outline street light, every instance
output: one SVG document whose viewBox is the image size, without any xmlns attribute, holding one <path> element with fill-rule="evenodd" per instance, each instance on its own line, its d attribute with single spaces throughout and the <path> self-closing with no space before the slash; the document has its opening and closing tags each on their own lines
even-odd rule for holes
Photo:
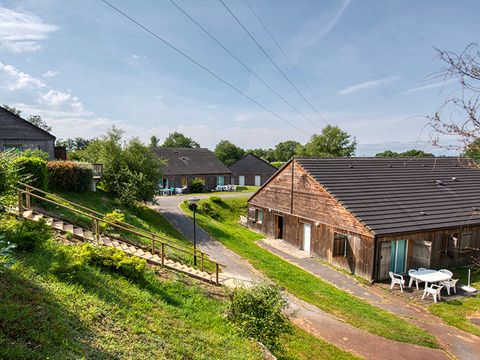
<svg viewBox="0 0 480 360">
<path fill-rule="evenodd" d="M 194 266 L 198 265 L 197 264 L 196 245 L 196 210 L 197 206 L 196 204 L 200 199 L 197 197 L 191 197 L 190 199 L 189 197 L 189 202 L 193 211 L 193 224 L 194 222 L 193 231 L 193 235 L 194 253 Z"/>
</svg>

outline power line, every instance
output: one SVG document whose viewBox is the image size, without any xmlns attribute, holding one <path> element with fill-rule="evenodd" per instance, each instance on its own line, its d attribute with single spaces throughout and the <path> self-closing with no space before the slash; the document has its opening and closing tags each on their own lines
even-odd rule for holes
<svg viewBox="0 0 480 360">
<path fill-rule="evenodd" d="M 271 110 L 259 102 L 249 96 L 226 80 L 209 69 L 185 53 L 169 42 L 158 35 L 154 32 L 131 17 L 120 9 L 116 7 L 108 1 L 104 0 L 99 0 L 101 1 L 126 18 L 133 23 L 150 34 L 175 51 L 223 83 L 238 93 L 251 101 L 272 115 L 300 131 L 308 135 L 309 135 L 306 131 L 300 128 L 280 115 Z"/>
<path fill-rule="evenodd" d="M 302 81 L 309 91 L 321 106 L 327 111 L 328 111 L 326 107 L 318 97 L 310 85 L 297 68 L 283 49 L 266 25 L 261 19 L 257 13 L 250 4 L 248 0 L 244 0 L 246 4 L 249 8 L 255 17 L 262 26 L 271 39 L 286 59 L 289 64 L 298 76 Z"/>
<path fill-rule="evenodd" d="M 242 28 L 257 46 L 270 61 L 282 75 L 289 83 L 292 87 L 305 101 L 309 106 L 319 117 L 322 120 L 328 125 L 328 123 L 319 112 L 312 104 L 300 91 L 284 72 L 283 72 L 279 66 L 250 32 L 245 26 L 232 11 L 225 3 L 223 0 L 219 0 L 220 2 L 230 14 Z"/>
<path fill-rule="evenodd" d="M 223 44 L 216 38 L 207 30 L 185 10 L 180 6 L 173 0 L 169 0 L 173 5 L 189 19 L 198 27 L 218 45 L 224 50 L 232 57 L 243 67 L 259 81 L 270 90 L 286 104 L 293 110 L 305 119 L 318 127 L 318 125 L 310 119 L 293 105 L 283 96 L 264 80 L 255 72 Z"/>
</svg>

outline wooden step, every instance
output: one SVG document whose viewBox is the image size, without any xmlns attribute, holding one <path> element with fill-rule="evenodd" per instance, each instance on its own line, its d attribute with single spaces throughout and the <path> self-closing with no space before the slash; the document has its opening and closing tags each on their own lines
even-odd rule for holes
<svg viewBox="0 0 480 360">
<path fill-rule="evenodd" d="M 24 218 L 31 219 L 32 215 L 33 215 L 33 211 L 31 210 L 27 210 L 23 212 L 22 215 Z"/>
<path fill-rule="evenodd" d="M 110 238 L 106 237 L 102 237 L 102 241 L 105 245 L 109 246 L 113 246 L 113 244 Z"/>
<path fill-rule="evenodd" d="M 53 226 L 54 228 L 59 230 L 63 230 L 63 225 L 64 225 L 63 221 L 58 221 L 58 220 L 53 222 Z"/>
<path fill-rule="evenodd" d="M 50 217 L 49 217 L 44 221 L 46 221 L 46 225 L 51 226 L 53 225 L 54 219 Z"/>
<path fill-rule="evenodd" d="M 78 227 L 74 227 L 73 230 L 73 234 L 79 236 L 84 237 L 83 234 L 84 233 L 82 228 Z"/>
<path fill-rule="evenodd" d="M 63 226 L 63 230 L 65 231 L 73 234 L 73 232 L 74 226 L 70 224 L 64 224 Z"/>
<path fill-rule="evenodd" d="M 41 221 L 39 220 L 43 219 L 43 215 L 38 213 L 33 213 L 32 216 L 32 220 L 37 221 Z"/>
<path fill-rule="evenodd" d="M 84 230 L 83 233 L 83 237 L 88 240 L 92 241 L 94 240 L 94 236 L 92 232 L 88 230 Z"/>
</svg>

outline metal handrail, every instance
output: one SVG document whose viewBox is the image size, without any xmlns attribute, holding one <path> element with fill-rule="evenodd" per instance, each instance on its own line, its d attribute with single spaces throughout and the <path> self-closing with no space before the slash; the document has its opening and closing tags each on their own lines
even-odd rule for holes
<svg viewBox="0 0 480 360">
<path fill-rule="evenodd" d="M 152 241 L 152 254 L 155 254 L 158 250 L 154 247 L 157 242 L 161 244 L 162 264 L 163 266 L 165 255 L 165 246 L 186 253 L 195 257 L 197 256 L 201 258 L 202 270 L 210 274 L 213 274 L 204 270 L 204 260 L 215 265 L 216 283 L 219 284 L 219 271 L 220 267 L 224 267 L 224 265 L 205 257 L 203 252 L 199 250 L 191 252 L 191 249 L 183 249 L 175 245 L 169 243 L 165 241 L 160 237 L 147 232 L 148 236 L 123 225 L 128 223 L 121 222 L 120 224 L 109 221 L 99 217 L 60 203 L 29 191 L 30 190 L 38 191 L 47 195 L 54 195 L 32 186 L 21 183 L 20 184 L 26 186 L 26 190 L 18 188 L 17 189 L 19 196 L 19 211 L 21 211 L 23 207 L 23 199 L 22 194 L 26 194 L 26 201 L 27 209 L 30 209 L 30 198 L 31 196 L 40 200 L 45 201 L 64 208 L 86 217 L 91 218 L 95 224 L 95 235 L 98 239 L 100 235 L 99 228 L 99 223 L 104 223 L 111 226 Z M 80 205 L 64 199 L 68 203 L 86 210 L 90 210 L 95 214 L 103 215 L 103 214 Z"/>
</svg>

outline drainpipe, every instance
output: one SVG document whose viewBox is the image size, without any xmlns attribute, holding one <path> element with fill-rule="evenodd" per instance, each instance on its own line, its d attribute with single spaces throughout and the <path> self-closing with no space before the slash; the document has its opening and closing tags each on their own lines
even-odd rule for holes
<svg viewBox="0 0 480 360">
<path fill-rule="evenodd" d="M 379 256 L 378 245 L 378 239 L 376 235 L 374 237 L 374 263 L 372 271 L 372 277 L 370 281 L 370 283 L 374 283 L 378 275 L 379 266 L 380 262 Z"/>
</svg>

